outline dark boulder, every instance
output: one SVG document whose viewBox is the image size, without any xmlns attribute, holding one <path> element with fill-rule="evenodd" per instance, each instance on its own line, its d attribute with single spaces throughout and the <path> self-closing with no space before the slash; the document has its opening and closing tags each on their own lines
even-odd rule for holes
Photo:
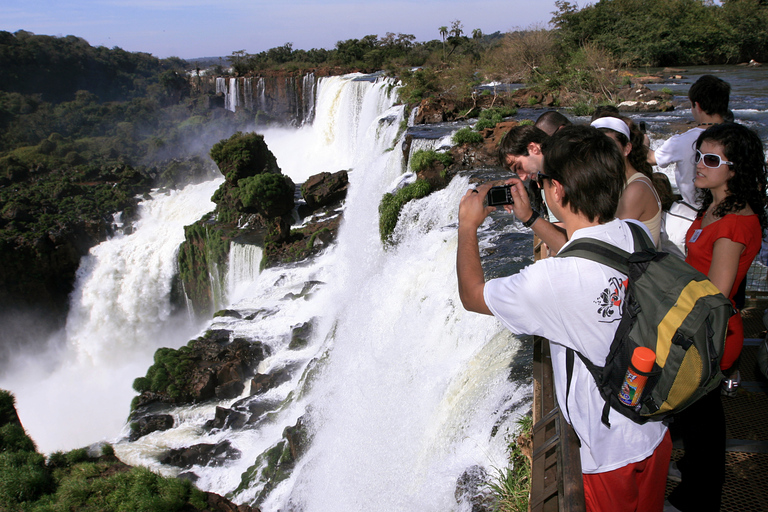
<svg viewBox="0 0 768 512">
<path fill-rule="evenodd" d="M 495 500 L 490 490 L 488 483 L 489 478 L 485 469 L 480 466 L 472 466 L 466 470 L 457 480 L 455 491 L 455 497 L 457 504 L 468 503 L 472 512 L 491 512 L 497 508 L 494 505 Z"/>
<path fill-rule="evenodd" d="M 251 380 L 250 394 L 255 395 L 262 394 L 290 380 L 291 376 L 288 370 L 284 368 L 273 372 L 269 374 L 263 374 L 257 373 Z"/>
<path fill-rule="evenodd" d="M 172 416 L 167 414 L 161 414 L 159 415 L 150 415 L 142 417 L 131 424 L 131 432 L 128 439 L 132 442 L 146 435 L 156 431 L 164 431 L 174 427 L 174 420 Z"/>
<path fill-rule="evenodd" d="M 224 464 L 227 459 L 236 459 L 240 457 L 241 452 L 232 446 L 230 442 L 226 440 L 216 444 L 211 444 L 203 443 L 184 448 L 169 450 L 165 455 L 160 458 L 160 463 L 182 468 L 189 468 L 195 465 L 206 466 L 220 466 Z"/>
<path fill-rule="evenodd" d="M 343 200 L 346 196 L 349 184 L 347 171 L 343 170 L 332 174 L 328 172 L 317 174 L 307 179 L 301 187 L 301 194 L 307 205 L 310 210 L 314 210 Z"/>
</svg>

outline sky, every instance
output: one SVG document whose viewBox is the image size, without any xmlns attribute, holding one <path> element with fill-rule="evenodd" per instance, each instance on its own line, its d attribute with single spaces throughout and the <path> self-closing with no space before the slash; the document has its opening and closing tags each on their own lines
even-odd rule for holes
<svg viewBox="0 0 768 512">
<path fill-rule="evenodd" d="M 149 53 L 160 58 L 174 56 L 184 58 L 228 56 L 240 49 L 253 54 L 292 42 L 293 49 L 334 48 L 337 41 L 356 39 L 373 34 L 382 38 L 388 32 L 414 35 L 418 42 L 440 39 L 439 26 L 451 27 L 453 20 L 460 20 L 466 35 L 478 28 L 487 34 L 534 27 L 546 28 L 555 10 L 555 0 L 211 0 L 0 0 L 0 30 L 11 32 L 22 30 L 42 35 L 63 36 L 72 35 L 84 38 L 91 46 L 119 47 L 127 51 Z"/>
</svg>

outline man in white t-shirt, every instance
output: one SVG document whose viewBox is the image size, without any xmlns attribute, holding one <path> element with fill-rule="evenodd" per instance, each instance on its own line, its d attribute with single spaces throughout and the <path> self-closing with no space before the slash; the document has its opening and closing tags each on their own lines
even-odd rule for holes
<svg viewBox="0 0 768 512">
<path fill-rule="evenodd" d="M 723 122 L 729 111 L 730 84 L 713 75 L 702 75 L 689 89 L 688 96 L 691 103 L 691 113 L 697 125 L 686 132 L 672 136 L 654 151 L 648 148 L 648 163 L 664 168 L 675 162 L 675 176 L 677 188 L 682 198 L 682 203 L 674 206 L 677 214 L 665 215 L 665 237 L 684 253 L 684 238 L 688 228 L 695 217 L 690 215 L 691 211 L 698 209 L 700 202 L 696 195 L 696 189 L 693 183 L 696 173 L 696 165 L 694 161 L 696 140 L 707 127 Z"/>
<path fill-rule="evenodd" d="M 485 282 L 478 246 L 477 229 L 494 208 L 484 206 L 483 199 L 491 184 L 486 184 L 467 192 L 461 201 L 459 211 L 457 270 L 460 299 L 467 310 L 496 316 L 513 334 L 537 334 L 550 340 L 557 398 L 566 419 L 573 427 L 581 442 L 580 453 L 587 511 L 659 511 L 663 509 L 666 480 L 671 452 L 671 442 L 666 427 L 657 421 L 640 425 L 617 413 L 610 414 L 610 428 L 601 422 L 604 404 L 591 374 L 576 357 L 572 382 L 566 398 L 565 348 L 573 348 L 598 365 L 603 365 L 620 319 L 626 277 L 609 267 L 578 257 L 543 259 L 514 275 Z M 626 222 L 614 218 L 624 183 L 624 159 L 613 141 L 595 128 L 584 126 L 565 127 L 541 144 L 544 158 L 539 180 L 552 213 L 562 222 L 570 240 L 586 236 L 602 240 L 628 251 L 633 250 L 633 237 Z M 511 192 L 516 203 L 525 203 L 522 181 L 513 179 Z"/>
</svg>

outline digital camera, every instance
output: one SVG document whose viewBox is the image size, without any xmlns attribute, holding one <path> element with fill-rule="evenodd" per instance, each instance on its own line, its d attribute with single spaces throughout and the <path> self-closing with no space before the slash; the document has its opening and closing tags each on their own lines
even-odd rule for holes
<svg viewBox="0 0 768 512">
<path fill-rule="evenodd" d="M 490 189 L 487 194 L 487 206 L 497 206 L 514 204 L 510 189 L 511 185 L 506 185 L 502 186 L 495 186 Z"/>
</svg>

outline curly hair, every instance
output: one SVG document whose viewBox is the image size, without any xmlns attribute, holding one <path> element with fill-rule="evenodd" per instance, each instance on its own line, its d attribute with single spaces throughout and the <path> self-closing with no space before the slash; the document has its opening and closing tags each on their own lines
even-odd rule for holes
<svg viewBox="0 0 768 512">
<path fill-rule="evenodd" d="M 697 151 L 705 140 L 722 145 L 725 158 L 734 164 L 729 167 L 735 174 L 727 180 L 728 194 L 713 212 L 718 218 L 730 213 L 740 211 L 748 205 L 758 217 L 763 230 L 768 229 L 768 218 L 766 214 L 768 181 L 765 155 L 762 141 L 755 131 L 736 123 L 725 123 L 711 126 L 698 137 L 696 144 Z M 699 189 L 698 195 L 702 202 L 698 214 L 703 215 L 714 199 L 709 189 Z"/>
</svg>

